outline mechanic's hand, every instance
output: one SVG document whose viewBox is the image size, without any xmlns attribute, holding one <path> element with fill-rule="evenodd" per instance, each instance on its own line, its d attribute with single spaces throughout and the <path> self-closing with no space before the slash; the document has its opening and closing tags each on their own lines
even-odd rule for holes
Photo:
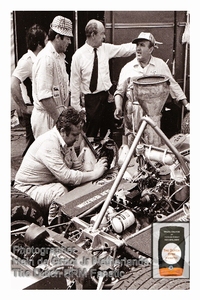
<svg viewBox="0 0 200 300">
<path fill-rule="evenodd" d="M 86 122 L 86 115 L 85 108 L 82 108 L 80 112 L 79 112 L 81 119 L 81 123 L 83 127 Z"/>
<path fill-rule="evenodd" d="M 24 115 L 30 115 L 32 114 L 33 106 L 23 105 L 23 107 L 17 107 L 16 110 L 19 117 L 23 116 Z"/>
<path fill-rule="evenodd" d="M 123 118 L 122 115 L 122 109 L 120 108 L 116 108 L 114 112 L 114 115 L 115 119 L 120 120 Z"/>
<path fill-rule="evenodd" d="M 185 106 L 186 110 L 189 111 L 190 111 L 190 103 L 187 103 Z"/>
<path fill-rule="evenodd" d="M 27 114 L 31 115 L 32 114 L 33 106 L 31 105 L 32 106 L 27 106 L 25 114 Z"/>
<path fill-rule="evenodd" d="M 86 121 L 86 113 L 85 108 L 82 108 L 79 114 L 80 114 L 80 116 L 84 124 Z"/>
<path fill-rule="evenodd" d="M 94 166 L 94 170 L 97 177 L 98 178 L 102 176 L 107 169 L 107 158 L 105 157 L 101 157 L 96 163 Z"/>
</svg>

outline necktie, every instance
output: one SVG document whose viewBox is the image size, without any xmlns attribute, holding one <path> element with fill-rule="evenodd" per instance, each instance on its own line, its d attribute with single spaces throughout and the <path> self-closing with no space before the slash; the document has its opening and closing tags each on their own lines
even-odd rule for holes
<svg viewBox="0 0 200 300">
<path fill-rule="evenodd" d="M 90 86 L 90 91 L 93 92 L 95 91 L 97 87 L 98 73 L 98 61 L 97 50 L 98 49 L 94 48 L 94 60 L 92 73 L 91 77 Z"/>
</svg>

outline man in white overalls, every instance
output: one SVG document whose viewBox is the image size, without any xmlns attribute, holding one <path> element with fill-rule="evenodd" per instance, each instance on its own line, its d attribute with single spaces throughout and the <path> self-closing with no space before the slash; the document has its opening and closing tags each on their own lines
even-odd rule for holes
<svg viewBox="0 0 200 300">
<path fill-rule="evenodd" d="M 65 53 L 71 41 L 71 37 L 73 37 L 72 30 L 72 21 L 62 16 L 56 16 L 50 26 L 48 37 L 49 40 L 47 44 L 37 57 L 33 67 L 33 91 L 34 107 L 31 118 L 31 124 L 34 136 L 36 138 L 50 129 L 54 126 L 62 110 L 69 105 L 69 77 L 66 70 L 65 61 Z"/>
</svg>

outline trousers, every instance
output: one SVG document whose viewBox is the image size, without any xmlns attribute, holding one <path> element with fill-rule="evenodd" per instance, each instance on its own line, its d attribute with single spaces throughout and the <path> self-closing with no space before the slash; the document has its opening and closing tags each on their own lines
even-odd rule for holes
<svg viewBox="0 0 200 300">
<path fill-rule="evenodd" d="M 110 106 L 108 102 L 108 91 L 104 91 L 94 94 L 86 94 L 85 97 L 86 120 L 86 125 L 85 123 L 84 130 L 85 132 L 87 137 L 98 137 L 99 133 L 100 137 L 104 137 L 109 129 L 111 129 Z"/>
<path fill-rule="evenodd" d="M 23 152 L 22 157 L 23 155 L 23 158 L 31 144 L 33 143 L 35 139 L 33 135 L 31 124 L 31 115 L 27 114 L 23 114 L 19 115 L 19 121 L 21 125 L 25 127 L 26 133 L 26 146 L 24 151 Z"/>
</svg>

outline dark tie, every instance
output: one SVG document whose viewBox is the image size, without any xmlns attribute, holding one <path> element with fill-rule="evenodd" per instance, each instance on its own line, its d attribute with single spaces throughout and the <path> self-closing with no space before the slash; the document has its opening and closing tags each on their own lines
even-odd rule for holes
<svg viewBox="0 0 200 300">
<path fill-rule="evenodd" d="M 92 73 L 91 77 L 90 86 L 90 91 L 93 92 L 95 91 L 97 87 L 98 73 L 98 61 L 97 50 L 98 49 L 94 48 L 94 60 Z"/>
</svg>

